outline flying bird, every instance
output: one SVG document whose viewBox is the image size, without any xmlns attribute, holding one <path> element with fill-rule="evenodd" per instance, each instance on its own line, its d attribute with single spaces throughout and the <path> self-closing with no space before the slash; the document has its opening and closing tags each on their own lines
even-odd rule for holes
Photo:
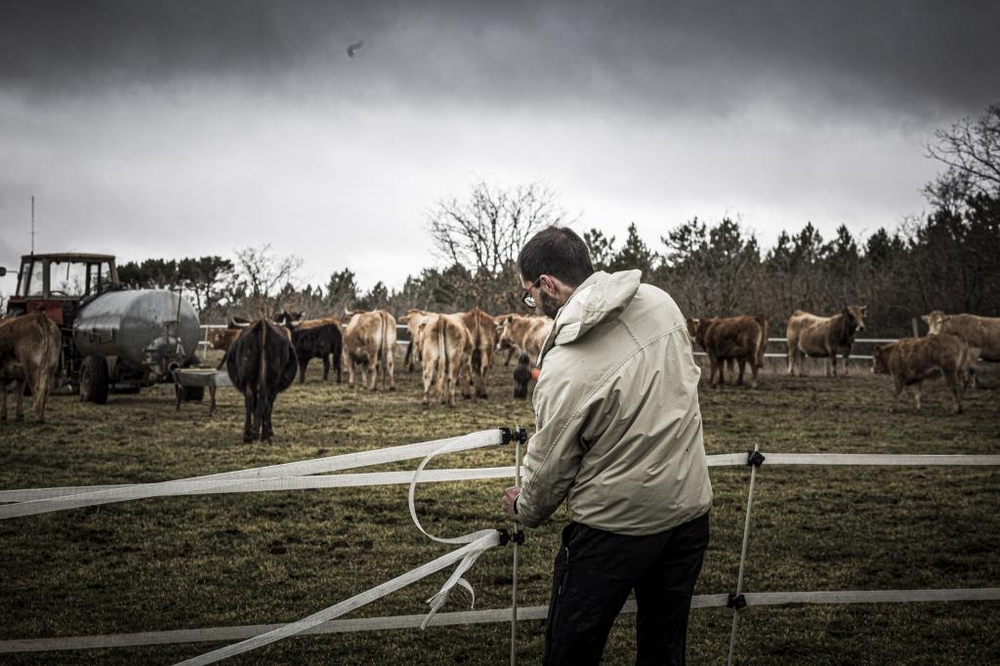
<svg viewBox="0 0 1000 666">
<path fill-rule="evenodd" d="M 347 55 L 352 58 L 354 57 L 356 52 L 361 49 L 364 43 L 363 41 L 357 41 L 357 42 L 350 44 L 347 49 Z"/>
</svg>

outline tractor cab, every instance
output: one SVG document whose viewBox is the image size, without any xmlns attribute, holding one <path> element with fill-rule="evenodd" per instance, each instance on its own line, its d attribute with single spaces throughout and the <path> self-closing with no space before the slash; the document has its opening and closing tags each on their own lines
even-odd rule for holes
<svg viewBox="0 0 1000 666">
<path fill-rule="evenodd" d="M 22 256 L 16 291 L 8 303 L 8 314 L 21 314 L 42 311 L 62 327 L 71 326 L 74 313 L 83 301 L 118 286 L 118 275 L 114 256 L 100 254 L 60 253 L 56 254 L 34 254 Z"/>
</svg>

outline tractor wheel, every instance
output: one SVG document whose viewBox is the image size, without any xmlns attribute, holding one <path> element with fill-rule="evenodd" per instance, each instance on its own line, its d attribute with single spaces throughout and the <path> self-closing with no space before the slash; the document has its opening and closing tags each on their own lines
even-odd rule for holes
<svg viewBox="0 0 1000 666">
<path fill-rule="evenodd" d="M 79 388 L 81 401 L 99 404 L 106 404 L 108 397 L 110 384 L 108 367 L 105 359 L 97 355 L 90 355 L 83 359 L 80 373 Z"/>
</svg>

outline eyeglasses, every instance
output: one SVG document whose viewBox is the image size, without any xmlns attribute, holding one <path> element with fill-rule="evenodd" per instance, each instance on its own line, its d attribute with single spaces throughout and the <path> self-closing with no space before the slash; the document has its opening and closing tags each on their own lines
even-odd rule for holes
<svg viewBox="0 0 1000 666">
<path fill-rule="evenodd" d="M 542 275 L 539 278 L 535 280 L 529 288 L 524 290 L 522 297 L 522 303 L 529 308 L 535 308 L 537 305 L 536 299 L 531 295 L 531 289 L 538 288 L 540 285 Z"/>
</svg>

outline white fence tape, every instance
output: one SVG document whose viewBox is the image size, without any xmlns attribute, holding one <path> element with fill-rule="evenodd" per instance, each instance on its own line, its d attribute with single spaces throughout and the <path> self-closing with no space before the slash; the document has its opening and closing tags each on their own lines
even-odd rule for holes
<svg viewBox="0 0 1000 666">
<path fill-rule="evenodd" d="M 291 624 L 136 633 L 100 636 L 0 641 L 0 652 L 59 650 L 220 640 L 244 640 L 183 662 L 190 665 L 211 663 L 296 634 L 400 628 L 417 626 L 508 621 L 513 608 L 434 615 L 455 585 L 471 588 L 461 577 L 481 553 L 501 543 L 498 530 L 483 530 L 458 537 L 440 538 L 426 533 L 415 513 L 414 495 L 417 481 L 450 481 L 514 476 L 514 467 L 423 471 L 432 456 L 503 443 L 501 430 L 488 430 L 459 437 L 152 484 L 11 490 L 0 492 L 0 501 L 13 503 L 0 507 L 0 519 L 134 499 L 193 494 L 375 485 L 410 482 L 409 506 L 412 519 L 421 532 L 437 542 L 466 545 L 376 587 Z M 748 605 L 917 602 L 924 601 L 1000 601 L 1000 587 L 969 590 L 829 591 L 743 594 Z M 999 455 L 795 454 L 765 454 L 765 465 L 867 465 L 1000 466 Z M 345 620 L 336 618 L 455 563 L 460 562 L 439 593 L 427 601 L 432 605 L 429 615 Z M 415 458 L 424 456 L 416 471 L 307 476 Z M 748 452 L 708 456 L 709 467 L 747 465 Z M 730 597 L 725 594 L 695 596 L 692 608 L 726 606 Z M 540 619 L 545 617 L 545 607 L 518 608 L 517 619 Z M 629 602 L 623 612 L 634 612 L 634 602 Z"/>
<path fill-rule="evenodd" d="M 447 445 L 475 448 L 503 443 L 503 435 L 499 429 L 473 433 L 463 436 L 322 458 L 158 483 L 138 484 L 109 489 L 28 501 L 0 506 L 0 519 L 5 519 L 117 502 L 166 496 L 218 492 L 236 488 L 253 480 L 337 471 L 423 457 Z"/>
<path fill-rule="evenodd" d="M 438 592 L 426 601 L 432 607 L 420 628 L 423 629 L 448 599 L 451 592 L 457 584 L 467 590 L 474 600 L 474 591 L 471 585 L 461 576 L 472 567 L 480 555 L 501 542 L 499 531 L 492 529 L 481 530 L 455 537 L 438 537 L 427 532 L 420 523 L 415 508 L 415 489 L 422 471 L 434 456 L 503 443 L 503 436 L 500 430 L 470 436 L 437 442 L 438 446 L 424 457 L 412 476 L 408 500 L 410 515 L 415 525 L 425 536 L 440 543 L 465 545 L 460 548 L 378 586 L 311 615 L 301 620 L 182 662 L 182 666 L 201 666 L 252 650 L 302 632 L 361 607 L 457 562 L 457 566 Z"/>
<path fill-rule="evenodd" d="M 98 649 L 238 640 L 252 637 L 286 626 L 279 624 L 269 624 L 116 634 L 38 639 L 20 639 L 0 641 L 0 653 Z M 744 593 L 749 606 L 775 606 L 797 604 L 894 603 L 933 602 L 972 602 L 1000 600 L 1000 588 L 967 589 L 872 591 L 837 591 Z M 427 616 L 420 614 L 369 618 L 330 620 L 300 633 L 306 635 L 409 629 L 419 628 Z M 447 626 L 509 622 L 511 608 L 437 613 L 427 626 Z M 692 609 L 727 607 L 728 594 L 695 595 L 692 601 Z M 517 616 L 518 621 L 544 620 L 548 611 L 546 606 L 518 607 Z M 626 603 L 621 612 L 627 614 L 637 611 L 634 599 Z"/>
</svg>

